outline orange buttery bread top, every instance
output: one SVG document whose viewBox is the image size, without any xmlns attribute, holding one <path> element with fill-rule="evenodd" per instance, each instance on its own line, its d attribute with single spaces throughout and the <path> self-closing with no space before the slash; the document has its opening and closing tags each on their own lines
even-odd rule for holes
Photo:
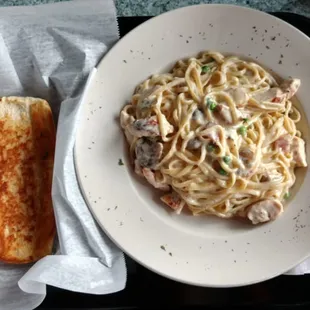
<svg viewBox="0 0 310 310">
<path fill-rule="evenodd" d="M 55 142 L 55 128 L 51 110 L 49 105 L 45 100 L 27 97 L 1 97 L 0 102 L 0 260 L 11 263 L 26 263 L 35 261 L 51 253 L 56 229 L 51 197 L 51 191 Z"/>
</svg>

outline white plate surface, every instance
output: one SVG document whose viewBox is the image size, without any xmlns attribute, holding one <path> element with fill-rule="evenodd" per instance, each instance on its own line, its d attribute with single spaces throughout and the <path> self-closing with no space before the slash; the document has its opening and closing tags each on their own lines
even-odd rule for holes
<svg viewBox="0 0 310 310">
<path fill-rule="evenodd" d="M 298 95 L 306 115 L 310 119 L 310 39 L 285 22 L 262 12 L 240 7 L 224 5 L 202 5 L 178 9 L 152 19 L 135 29 L 118 42 L 104 58 L 98 67 L 98 72 L 87 91 L 81 112 L 81 119 L 76 139 L 75 159 L 81 187 L 88 204 L 99 224 L 115 243 L 137 261 L 152 270 L 175 280 L 202 286 L 238 286 L 262 281 L 280 274 L 295 266 L 310 255 L 310 175 L 305 169 L 298 172 L 297 193 L 290 200 L 287 210 L 277 221 L 254 227 L 232 220 L 224 220 L 206 216 L 196 217 L 185 214 L 177 215 L 172 213 L 159 202 L 158 195 L 146 182 L 135 177 L 127 156 L 127 149 L 118 119 L 120 110 L 130 98 L 136 85 L 153 73 L 167 71 L 176 60 L 195 55 L 202 50 L 215 50 L 225 53 L 249 57 L 271 69 L 283 77 L 293 76 L 301 78 L 302 82 Z M 309 129 L 307 119 L 303 114 L 303 131 L 309 156 Z M 124 166 L 117 165 L 120 158 L 125 162 Z"/>
</svg>

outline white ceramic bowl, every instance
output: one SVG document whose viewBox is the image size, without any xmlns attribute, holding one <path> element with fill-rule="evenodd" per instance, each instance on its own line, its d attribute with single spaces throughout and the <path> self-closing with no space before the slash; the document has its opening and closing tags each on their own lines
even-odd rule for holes
<svg viewBox="0 0 310 310">
<path fill-rule="evenodd" d="M 302 85 L 298 93 L 305 114 L 310 118 L 310 39 L 289 24 L 267 14 L 242 7 L 223 5 L 199 5 L 180 9 L 166 13 L 150 20 L 135 29 L 118 42 L 99 64 L 97 73 L 86 94 L 81 113 L 81 120 L 76 140 L 75 159 L 80 184 L 88 204 L 99 224 L 115 243 L 138 262 L 156 272 L 175 280 L 196 285 L 221 287 L 245 285 L 265 280 L 285 272 L 307 258 L 310 253 L 310 176 L 305 168 L 297 173 L 296 195 L 290 200 L 286 211 L 278 220 L 259 226 L 252 226 L 232 220 L 224 220 L 208 216 L 195 217 L 185 214 L 177 215 L 172 213 L 159 202 L 158 196 L 147 183 L 135 177 L 127 156 L 127 147 L 118 120 L 120 110 L 130 98 L 136 85 L 153 73 L 169 70 L 176 60 L 195 55 L 202 50 L 216 50 L 223 53 L 249 57 L 283 77 L 293 76 L 302 79 Z M 309 131 L 306 116 L 303 115 L 303 132 L 309 155 Z M 124 166 L 117 165 L 120 158 L 125 162 Z"/>
</svg>

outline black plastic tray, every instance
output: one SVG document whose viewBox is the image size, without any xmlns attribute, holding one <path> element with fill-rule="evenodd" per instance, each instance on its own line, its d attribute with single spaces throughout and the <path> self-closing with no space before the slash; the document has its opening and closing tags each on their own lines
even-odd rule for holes
<svg viewBox="0 0 310 310">
<path fill-rule="evenodd" d="M 196 287 L 175 282 L 162 277 L 146 269 L 127 257 L 128 276 L 127 287 L 122 291 L 114 294 L 106 295 L 94 295 L 84 294 L 67 291 L 52 287 L 47 287 L 47 296 L 45 300 L 38 309 L 55 308 L 87 309 L 91 308 L 110 309 L 149 309 L 151 308 L 160 309 L 165 306 L 170 309 L 198 308 L 209 309 L 231 309 L 236 307 L 239 309 L 264 309 L 268 308 L 275 309 L 310 308 L 310 296 L 308 289 L 310 286 L 310 275 L 296 276 L 281 276 L 265 282 L 245 287 L 221 289 Z M 310 19 L 299 15 L 281 12 L 272 14 L 284 20 L 298 28 L 310 37 Z M 120 34 L 123 36 L 138 25 L 151 17 L 120 17 L 119 22 Z M 272 260 L 272 252 L 270 258 Z"/>
</svg>

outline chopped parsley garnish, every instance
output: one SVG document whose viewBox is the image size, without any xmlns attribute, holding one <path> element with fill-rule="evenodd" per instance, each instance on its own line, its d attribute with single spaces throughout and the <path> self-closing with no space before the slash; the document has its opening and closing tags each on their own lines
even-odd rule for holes
<svg viewBox="0 0 310 310">
<path fill-rule="evenodd" d="M 286 194 L 285 192 L 284 198 L 285 200 L 289 198 L 290 197 L 290 193 L 288 191 Z"/>
<path fill-rule="evenodd" d="M 227 176 L 228 173 L 222 168 L 220 168 L 219 173 L 220 175 Z"/>
<path fill-rule="evenodd" d="M 125 163 L 121 160 L 123 159 L 119 159 L 118 164 L 119 166 L 123 166 L 124 164 Z"/>
<path fill-rule="evenodd" d="M 231 160 L 232 159 L 228 156 L 224 156 L 223 159 L 223 161 L 227 164 L 229 164 Z"/>
<path fill-rule="evenodd" d="M 248 129 L 244 126 L 242 126 L 238 128 L 238 133 L 243 136 L 246 134 L 247 130 Z"/>
<path fill-rule="evenodd" d="M 247 118 L 243 118 L 242 121 L 243 119 L 243 123 L 246 123 L 250 120 Z"/>
<path fill-rule="evenodd" d="M 215 149 L 215 145 L 211 144 L 208 144 L 207 147 L 207 151 L 209 152 L 213 152 Z"/>
<path fill-rule="evenodd" d="M 212 99 L 208 98 L 206 99 L 208 100 L 206 100 L 208 108 L 212 111 L 214 111 L 217 105 L 216 102 L 215 103 Z"/>
<path fill-rule="evenodd" d="M 206 65 L 202 67 L 202 72 L 204 72 L 205 73 L 210 71 L 211 70 L 209 66 L 207 65 Z"/>
</svg>

